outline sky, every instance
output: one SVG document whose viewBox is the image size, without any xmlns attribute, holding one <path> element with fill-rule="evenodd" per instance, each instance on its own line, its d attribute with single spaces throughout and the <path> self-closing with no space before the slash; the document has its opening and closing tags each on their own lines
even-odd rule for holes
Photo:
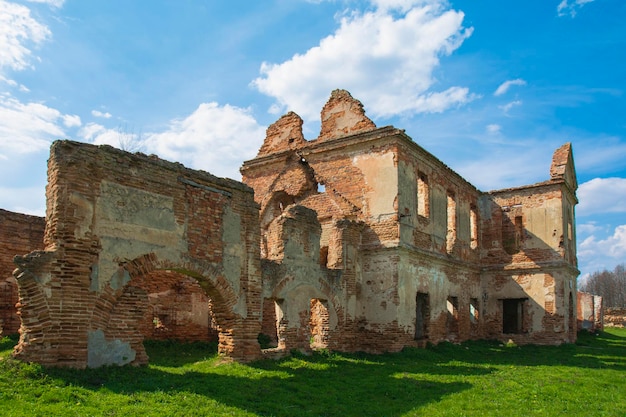
<svg viewBox="0 0 626 417">
<path fill-rule="evenodd" d="M 150 0 L 0 0 L 0 209 L 44 216 L 46 167 L 50 144 L 56 139 L 68 139 L 151 154 L 220 176 L 241 180 L 239 166 L 255 156 L 264 138 L 266 127 L 290 110 L 303 117 L 305 138 L 318 137 L 320 110 L 335 88 L 346 89 L 364 104 L 367 115 L 380 127 L 390 125 L 403 129 L 419 144 L 483 191 L 526 185 L 547 180 L 553 151 L 571 141 L 578 179 L 577 240 L 581 277 L 626 262 L 626 19 L 625 0 L 529 0 L 521 3 L 496 0 L 272 0 L 256 1 Z"/>
</svg>

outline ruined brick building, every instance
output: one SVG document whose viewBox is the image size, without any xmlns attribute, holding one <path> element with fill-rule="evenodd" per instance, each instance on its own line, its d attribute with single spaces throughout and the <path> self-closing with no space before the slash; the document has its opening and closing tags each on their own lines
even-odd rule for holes
<svg viewBox="0 0 626 417">
<path fill-rule="evenodd" d="M 290 112 L 271 126 L 256 158 L 242 164 L 243 184 L 148 156 L 68 141 L 53 143 L 48 171 L 46 226 L 43 249 L 15 259 L 22 329 L 15 356 L 45 364 L 77 367 L 147 362 L 142 339 L 163 337 L 187 340 L 219 339 L 219 352 L 243 361 L 282 354 L 292 349 L 382 352 L 438 342 L 485 338 L 512 339 L 517 343 L 557 344 L 576 340 L 576 260 L 574 214 L 577 184 L 570 144 L 564 145 L 554 153 L 548 181 L 489 193 L 480 191 L 393 126 L 378 128 L 365 114 L 362 105 L 345 91 L 335 90 L 322 111 L 320 137 L 308 142 L 303 136 L 301 118 Z M 259 334 L 274 348 L 261 350 Z"/>
</svg>

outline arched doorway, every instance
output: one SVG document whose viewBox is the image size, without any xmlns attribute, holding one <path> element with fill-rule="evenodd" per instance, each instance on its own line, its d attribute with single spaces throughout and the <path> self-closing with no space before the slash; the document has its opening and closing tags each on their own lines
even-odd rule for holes
<svg viewBox="0 0 626 417">
<path fill-rule="evenodd" d="M 213 301 L 206 293 L 195 278 L 172 270 L 157 270 L 134 278 L 133 285 L 146 291 L 148 299 L 148 305 L 140 329 L 146 340 L 177 340 L 187 342 L 197 341 L 218 342 L 218 330 L 212 307 Z"/>
</svg>

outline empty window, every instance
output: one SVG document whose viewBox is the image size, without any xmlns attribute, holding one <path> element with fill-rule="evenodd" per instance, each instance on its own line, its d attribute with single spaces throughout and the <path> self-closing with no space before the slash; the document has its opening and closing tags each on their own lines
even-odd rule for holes
<svg viewBox="0 0 626 417">
<path fill-rule="evenodd" d="M 524 305 L 525 299 L 502 299 L 502 313 L 503 323 L 502 332 L 506 334 L 514 334 L 523 333 Z"/>
<path fill-rule="evenodd" d="M 458 308 L 459 306 L 458 301 L 458 297 L 450 296 L 447 300 L 447 309 L 448 313 L 447 318 L 447 330 L 449 335 L 456 335 L 458 332 Z"/>
<path fill-rule="evenodd" d="M 279 324 L 283 314 L 278 300 L 266 298 L 263 301 L 263 316 L 261 333 L 258 338 L 262 348 L 277 347 L 279 340 Z"/>
<path fill-rule="evenodd" d="M 477 209 L 475 205 L 471 205 L 470 208 L 470 248 L 475 250 L 478 246 L 478 218 Z"/>
<path fill-rule="evenodd" d="M 454 246 L 456 242 L 457 220 L 456 209 L 456 205 L 455 194 L 450 189 L 447 193 L 447 235 L 446 233 L 447 250 L 449 253 L 453 251 Z"/>
<path fill-rule="evenodd" d="M 430 202 L 430 194 L 428 182 L 428 177 L 423 173 L 419 172 L 418 175 L 417 205 L 417 209 L 418 215 L 424 217 L 429 218 Z"/>
<path fill-rule="evenodd" d="M 426 293 L 417 292 L 416 297 L 416 313 L 415 336 L 416 340 L 424 339 L 428 337 L 429 309 L 429 295 Z"/>
<path fill-rule="evenodd" d="M 328 304 L 325 300 L 315 299 L 310 299 L 310 310 L 309 327 L 311 336 L 310 339 L 310 347 L 314 349 L 328 348 L 329 330 L 329 319 Z"/>
<path fill-rule="evenodd" d="M 502 236 L 503 242 L 503 249 L 509 254 L 514 254 L 520 251 L 523 240 L 524 231 L 522 216 L 515 216 L 512 221 L 510 217 L 503 214 Z"/>
<path fill-rule="evenodd" d="M 478 324 L 479 316 L 479 309 L 478 298 L 471 298 L 470 301 L 470 322 L 473 324 Z"/>
<path fill-rule="evenodd" d="M 326 267 L 328 262 L 329 247 L 327 246 L 321 246 L 320 249 L 320 259 L 319 259 L 321 267 Z"/>
</svg>

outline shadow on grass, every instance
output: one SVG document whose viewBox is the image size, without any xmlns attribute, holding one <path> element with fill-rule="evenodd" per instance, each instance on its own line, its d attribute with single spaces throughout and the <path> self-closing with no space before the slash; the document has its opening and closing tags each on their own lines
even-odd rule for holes
<svg viewBox="0 0 626 417">
<path fill-rule="evenodd" d="M 217 342 L 212 343 L 202 342 L 194 342 L 184 343 L 172 340 L 162 341 L 145 340 L 144 345 L 151 364 L 166 367 L 179 367 L 188 364 L 209 359 L 216 355 L 218 347 Z"/>
<path fill-rule="evenodd" d="M 328 416 L 400 415 L 432 402 L 437 402 L 445 396 L 471 388 L 471 384 L 464 382 L 440 382 L 428 377 L 420 377 L 413 374 L 399 374 L 400 366 L 376 360 L 371 357 L 332 355 L 328 356 L 314 355 L 310 357 L 298 356 L 282 361 L 262 361 L 247 365 L 232 364 L 224 365 L 209 364 L 201 369 L 189 369 L 179 373 L 160 368 L 163 364 L 162 358 L 155 358 L 152 366 L 137 368 L 118 368 L 88 369 L 80 371 L 65 369 L 45 369 L 49 377 L 63 379 L 65 383 L 93 390 L 104 390 L 122 394 L 132 394 L 144 392 L 155 392 L 171 394 L 190 393 L 205 396 L 226 405 L 260 415 L 286 416 L 303 415 Z"/>
<path fill-rule="evenodd" d="M 79 370 L 63 369 L 42 369 L 44 375 L 93 391 L 108 391 L 125 395 L 144 394 L 165 394 L 177 398 L 186 393 L 202 396 L 226 405 L 260 415 L 287 416 L 299 415 L 332 416 L 400 415 L 448 396 L 472 388 L 472 377 L 493 373 L 503 365 L 532 366 L 548 366 L 563 365 L 568 367 L 626 369 L 626 334 L 603 333 L 597 336 L 581 335 L 579 343 L 555 347 L 541 346 L 507 347 L 498 342 L 469 342 L 461 345 L 443 344 L 428 349 L 409 349 L 397 354 L 378 355 L 356 354 L 316 354 L 310 357 L 298 355 L 279 361 L 261 361 L 246 365 L 221 363 L 212 347 L 205 344 L 147 343 L 152 365 L 138 368 L 124 367 Z"/>
</svg>

